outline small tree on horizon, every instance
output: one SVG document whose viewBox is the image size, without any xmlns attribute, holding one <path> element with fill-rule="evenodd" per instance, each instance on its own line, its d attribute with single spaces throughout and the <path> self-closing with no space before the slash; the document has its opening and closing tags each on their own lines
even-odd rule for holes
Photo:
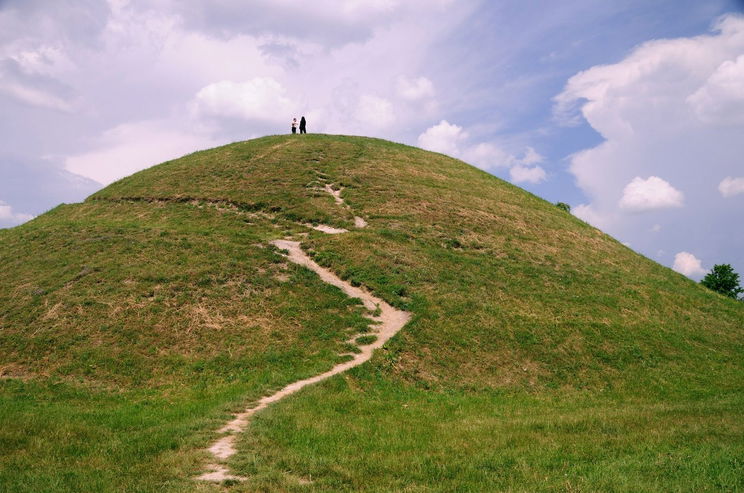
<svg viewBox="0 0 744 493">
<path fill-rule="evenodd" d="M 565 211 L 570 213 L 571 211 L 571 207 L 569 204 L 562 202 L 557 202 L 556 205 L 559 208 Z"/>
<path fill-rule="evenodd" d="M 730 264 L 715 264 L 711 270 L 700 282 L 704 286 L 723 295 L 734 299 L 738 299 L 738 295 L 744 291 L 739 284 L 739 274 L 735 272 Z"/>
</svg>

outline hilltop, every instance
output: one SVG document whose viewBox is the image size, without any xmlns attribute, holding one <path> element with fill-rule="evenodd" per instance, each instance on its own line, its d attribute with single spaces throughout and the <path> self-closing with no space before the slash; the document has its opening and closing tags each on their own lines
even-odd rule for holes
<svg viewBox="0 0 744 493">
<path fill-rule="evenodd" d="M 24 225 L 0 232 L 0 366 L 1 482 L 16 491 L 185 491 L 218 488 L 192 481 L 208 460 L 204 450 L 231 413 L 291 382 L 324 372 L 356 350 L 348 337 L 372 331 L 365 306 L 289 260 L 271 242 L 286 237 L 297 239 L 314 262 L 412 316 L 412 320 L 365 364 L 303 391 L 258 413 L 237 442 L 230 468 L 249 480 L 230 487 L 232 491 L 714 490 L 743 488 L 744 307 L 636 253 L 605 234 L 543 200 L 467 164 L 442 155 L 376 139 L 318 135 L 264 137 L 191 154 L 124 178 L 78 204 L 62 205 Z M 320 224 L 349 232 L 332 236 L 311 228 Z M 328 189 L 344 199 L 341 208 Z"/>
</svg>

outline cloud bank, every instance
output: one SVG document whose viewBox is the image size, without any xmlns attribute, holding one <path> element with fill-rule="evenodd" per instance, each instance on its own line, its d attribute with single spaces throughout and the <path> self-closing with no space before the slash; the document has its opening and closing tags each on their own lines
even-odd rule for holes
<svg viewBox="0 0 744 493">
<path fill-rule="evenodd" d="M 648 253 L 660 248 L 673 251 L 681 247 L 701 252 L 710 263 L 733 261 L 724 257 L 734 243 L 744 246 L 744 229 L 710 232 L 711 223 L 725 224 L 744 212 L 740 205 L 737 213 L 720 199 L 720 195 L 730 199 L 740 192 L 742 183 L 731 177 L 741 173 L 744 125 L 744 17 L 730 15 L 723 18 L 714 26 L 712 33 L 696 37 L 650 41 L 639 46 L 617 64 L 595 66 L 573 76 L 555 99 L 554 116 L 566 126 L 586 122 L 604 138 L 603 142 L 595 147 L 575 153 L 570 159 L 570 171 L 590 201 L 574 208 L 577 215 Z M 653 223 L 664 228 L 651 240 L 646 233 Z M 699 272 L 694 269 L 680 267 L 681 272 Z"/>
</svg>

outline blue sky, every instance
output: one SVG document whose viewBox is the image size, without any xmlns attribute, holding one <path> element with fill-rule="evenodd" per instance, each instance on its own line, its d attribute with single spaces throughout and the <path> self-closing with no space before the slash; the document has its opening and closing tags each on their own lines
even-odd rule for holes
<svg viewBox="0 0 744 493">
<path fill-rule="evenodd" d="M 731 263 L 744 276 L 744 138 L 744 21 L 741 2 L 730 0 L 589 1 L 363 0 L 301 2 L 285 0 L 179 2 L 175 0 L 0 0 L 0 215 L 0 228 L 20 224 L 60 203 L 77 201 L 119 177 L 195 150 L 263 135 L 287 132 L 292 116 L 307 115 L 310 131 L 376 136 L 419 146 L 461 158 L 553 202 L 571 203 L 574 213 L 651 258 L 698 280 L 715 263 Z"/>
</svg>

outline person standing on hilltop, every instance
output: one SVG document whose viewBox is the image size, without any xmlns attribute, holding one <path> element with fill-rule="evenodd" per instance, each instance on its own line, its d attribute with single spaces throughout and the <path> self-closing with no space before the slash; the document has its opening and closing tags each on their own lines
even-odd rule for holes
<svg viewBox="0 0 744 493">
<path fill-rule="evenodd" d="M 292 134 L 296 134 L 297 130 L 297 119 L 295 118 L 294 117 L 291 123 L 291 130 Z"/>
<path fill-rule="evenodd" d="M 306 134 L 306 120 L 304 116 L 302 116 L 300 122 L 299 126 L 300 134 Z"/>
</svg>

